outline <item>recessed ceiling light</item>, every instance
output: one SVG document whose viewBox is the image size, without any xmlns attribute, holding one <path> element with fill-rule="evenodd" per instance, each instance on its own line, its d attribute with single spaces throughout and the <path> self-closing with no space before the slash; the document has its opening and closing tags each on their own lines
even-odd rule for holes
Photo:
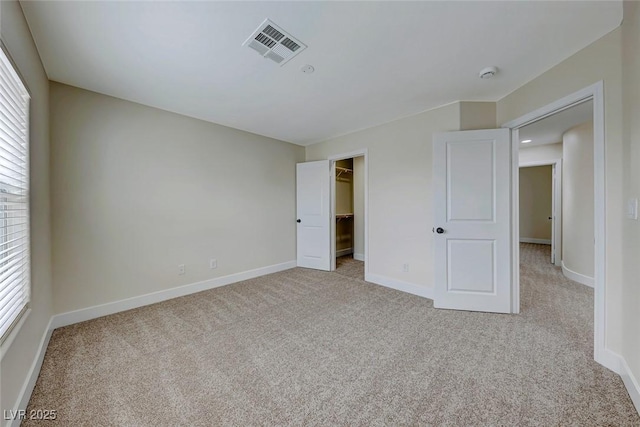
<svg viewBox="0 0 640 427">
<path fill-rule="evenodd" d="M 521 143 L 529 143 L 533 141 L 530 139 L 526 139 L 528 140 L 522 140 Z"/>
</svg>

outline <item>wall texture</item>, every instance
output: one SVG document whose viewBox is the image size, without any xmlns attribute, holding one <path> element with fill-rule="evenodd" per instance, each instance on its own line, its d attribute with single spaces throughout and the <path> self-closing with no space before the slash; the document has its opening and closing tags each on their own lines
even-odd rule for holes
<svg viewBox="0 0 640 427">
<path fill-rule="evenodd" d="M 295 163 L 304 160 L 304 149 L 298 146 L 60 84 L 51 82 L 52 195 L 54 310 L 59 313 L 124 299 L 208 279 L 295 260 Z M 217 258 L 218 269 L 209 269 L 209 258 Z M 178 264 L 186 264 L 186 275 L 178 276 Z"/>
<path fill-rule="evenodd" d="M 599 81 L 604 81 L 606 165 L 606 254 L 606 323 L 607 347 L 617 353 L 621 352 L 623 340 L 622 333 L 622 299 L 623 267 L 622 263 L 623 253 L 622 223 L 624 218 L 622 190 L 623 186 L 622 111 L 621 70 L 622 57 L 621 52 L 621 29 L 618 28 L 575 54 L 500 100 L 497 105 L 497 124 L 501 125 Z"/>
<path fill-rule="evenodd" d="M 18 68 L 31 94 L 30 124 L 31 242 L 32 271 L 31 312 L 8 349 L 2 356 L 0 367 L 0 410 L 17 409 L 16 403 L 35 358 L 52 313 L 50 216 L 49 189 L 49 83 L 18 1 L 1 1 L 0 6 L 0 35 Z M 6 423 L 2 416 L 0 423 Z"/>
<path fill-rule="evenodd" d="M 589 121 L 567 131 L 563 136 L 563 180 L 562 225 L 563 235 L 562 260 L 565 267 L 574 272 L 590 278 L 594 277 L 594 157 L 593 122 Z"/>
<path fill-rule="evenodd" d="M 625 191 L 625 197 L 639 198 L 640 194 L 640 34 L 640 3 L 633 1 L 624 1 L 624 8 L 622 67 L 623 82 L 624 128 L 623 136 Z M 622 324 L 622 354 L 627 362 L 636 380 L 640 382 L 640 322 L 640 221 L 628 219 L 623 219 L 624 245 L 623 260 L 624 264 L 622 310 L 623 319 Z M 635 401 L 636 408 L 640 409 L 640 401 Z"/>
<path fill-rule="evenodd" d="M 552 174 L 552 166 L 538 166 L 534 167 L 526 167 L 520 168 L 519 192 L 520 230 L 520 239 L 532 239 L 551 240 L 552 234 L 552 221 L 548 219 L 552 214 L 552 197 L 553 193 L 552 188 L 553 183 Z"/>
<path fill-rule="evenodd" d="M 364 148 L 368 148 L 368 163 L 369 273 L 381 277 L 428 288 L 433 288 L 433 255 L 432 240 L 433 212 L 431 192 L 432 170 L 432 137 L 434 132 L 458 130 L 460 109 L 456 103 L 372 128 L 360 131 L 306 147 L 306 161 L 318 160 Z M 409 264 L 409 272 L 403 272 L 404 263 Z"/>
</svg>

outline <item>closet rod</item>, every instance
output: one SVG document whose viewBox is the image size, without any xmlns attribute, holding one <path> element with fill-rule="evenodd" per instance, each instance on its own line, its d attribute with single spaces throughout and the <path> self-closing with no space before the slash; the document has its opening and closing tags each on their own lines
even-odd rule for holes
<svg viewBox="0 0 640 427">
<path fill-rule="evenodd" d="M 353 170 L 351 169 L 340 167 L 336 166 L 335 168 L 338 173 L 337 172 L 336 178 L 340 177 L 343 173 L 353 173 Z"/>
</svg>

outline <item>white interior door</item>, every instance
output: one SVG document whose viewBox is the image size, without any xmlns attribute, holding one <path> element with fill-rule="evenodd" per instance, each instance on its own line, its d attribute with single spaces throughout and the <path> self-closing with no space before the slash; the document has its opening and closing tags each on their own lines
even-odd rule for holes
<svg viewBox="0 0 640 427">
<path fill-rule="evenodd" d="M 297 164 L 296 176 L 297 200 L 297 266 L 329 271 L 331 267 L 330 258 L 330 237 L 331 233 L 330 226 L 330 166 L 328 160 L 322 160 Z"/>
<path fill-rule="evenodd" d="M 506 313 L 511 312 L 511 154 L 509 129 L 495 129 L 443 133 L 434 135 L 433 167 L 434 173 L 434 200 L 435 280 L 434 307 L 439 308 Z"/>
</svg>

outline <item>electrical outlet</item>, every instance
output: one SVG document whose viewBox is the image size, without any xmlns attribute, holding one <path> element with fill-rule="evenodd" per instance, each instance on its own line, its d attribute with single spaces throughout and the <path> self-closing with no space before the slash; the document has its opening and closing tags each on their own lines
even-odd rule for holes
<svg viewBox="0 0 640 427">
<path fill-rule="evenodd" d="M 210 269 L 216 269 L 217 267 L 217 259 L 213 258 L 210 259 L 210 265 L 209 263 Z"/>
<path fill-rule="evenodd" d="M 410 264 L 407 263 L 403 264 L 403 272 L 409 272 L 409 265 Z"/>
<path fill-rule="evenodd" d="M 185 275 L 186 271 L 186 269 L 185 264 L 181 264 L 179 265 L 178 266 L 178 275 Z"/>
</svg>

